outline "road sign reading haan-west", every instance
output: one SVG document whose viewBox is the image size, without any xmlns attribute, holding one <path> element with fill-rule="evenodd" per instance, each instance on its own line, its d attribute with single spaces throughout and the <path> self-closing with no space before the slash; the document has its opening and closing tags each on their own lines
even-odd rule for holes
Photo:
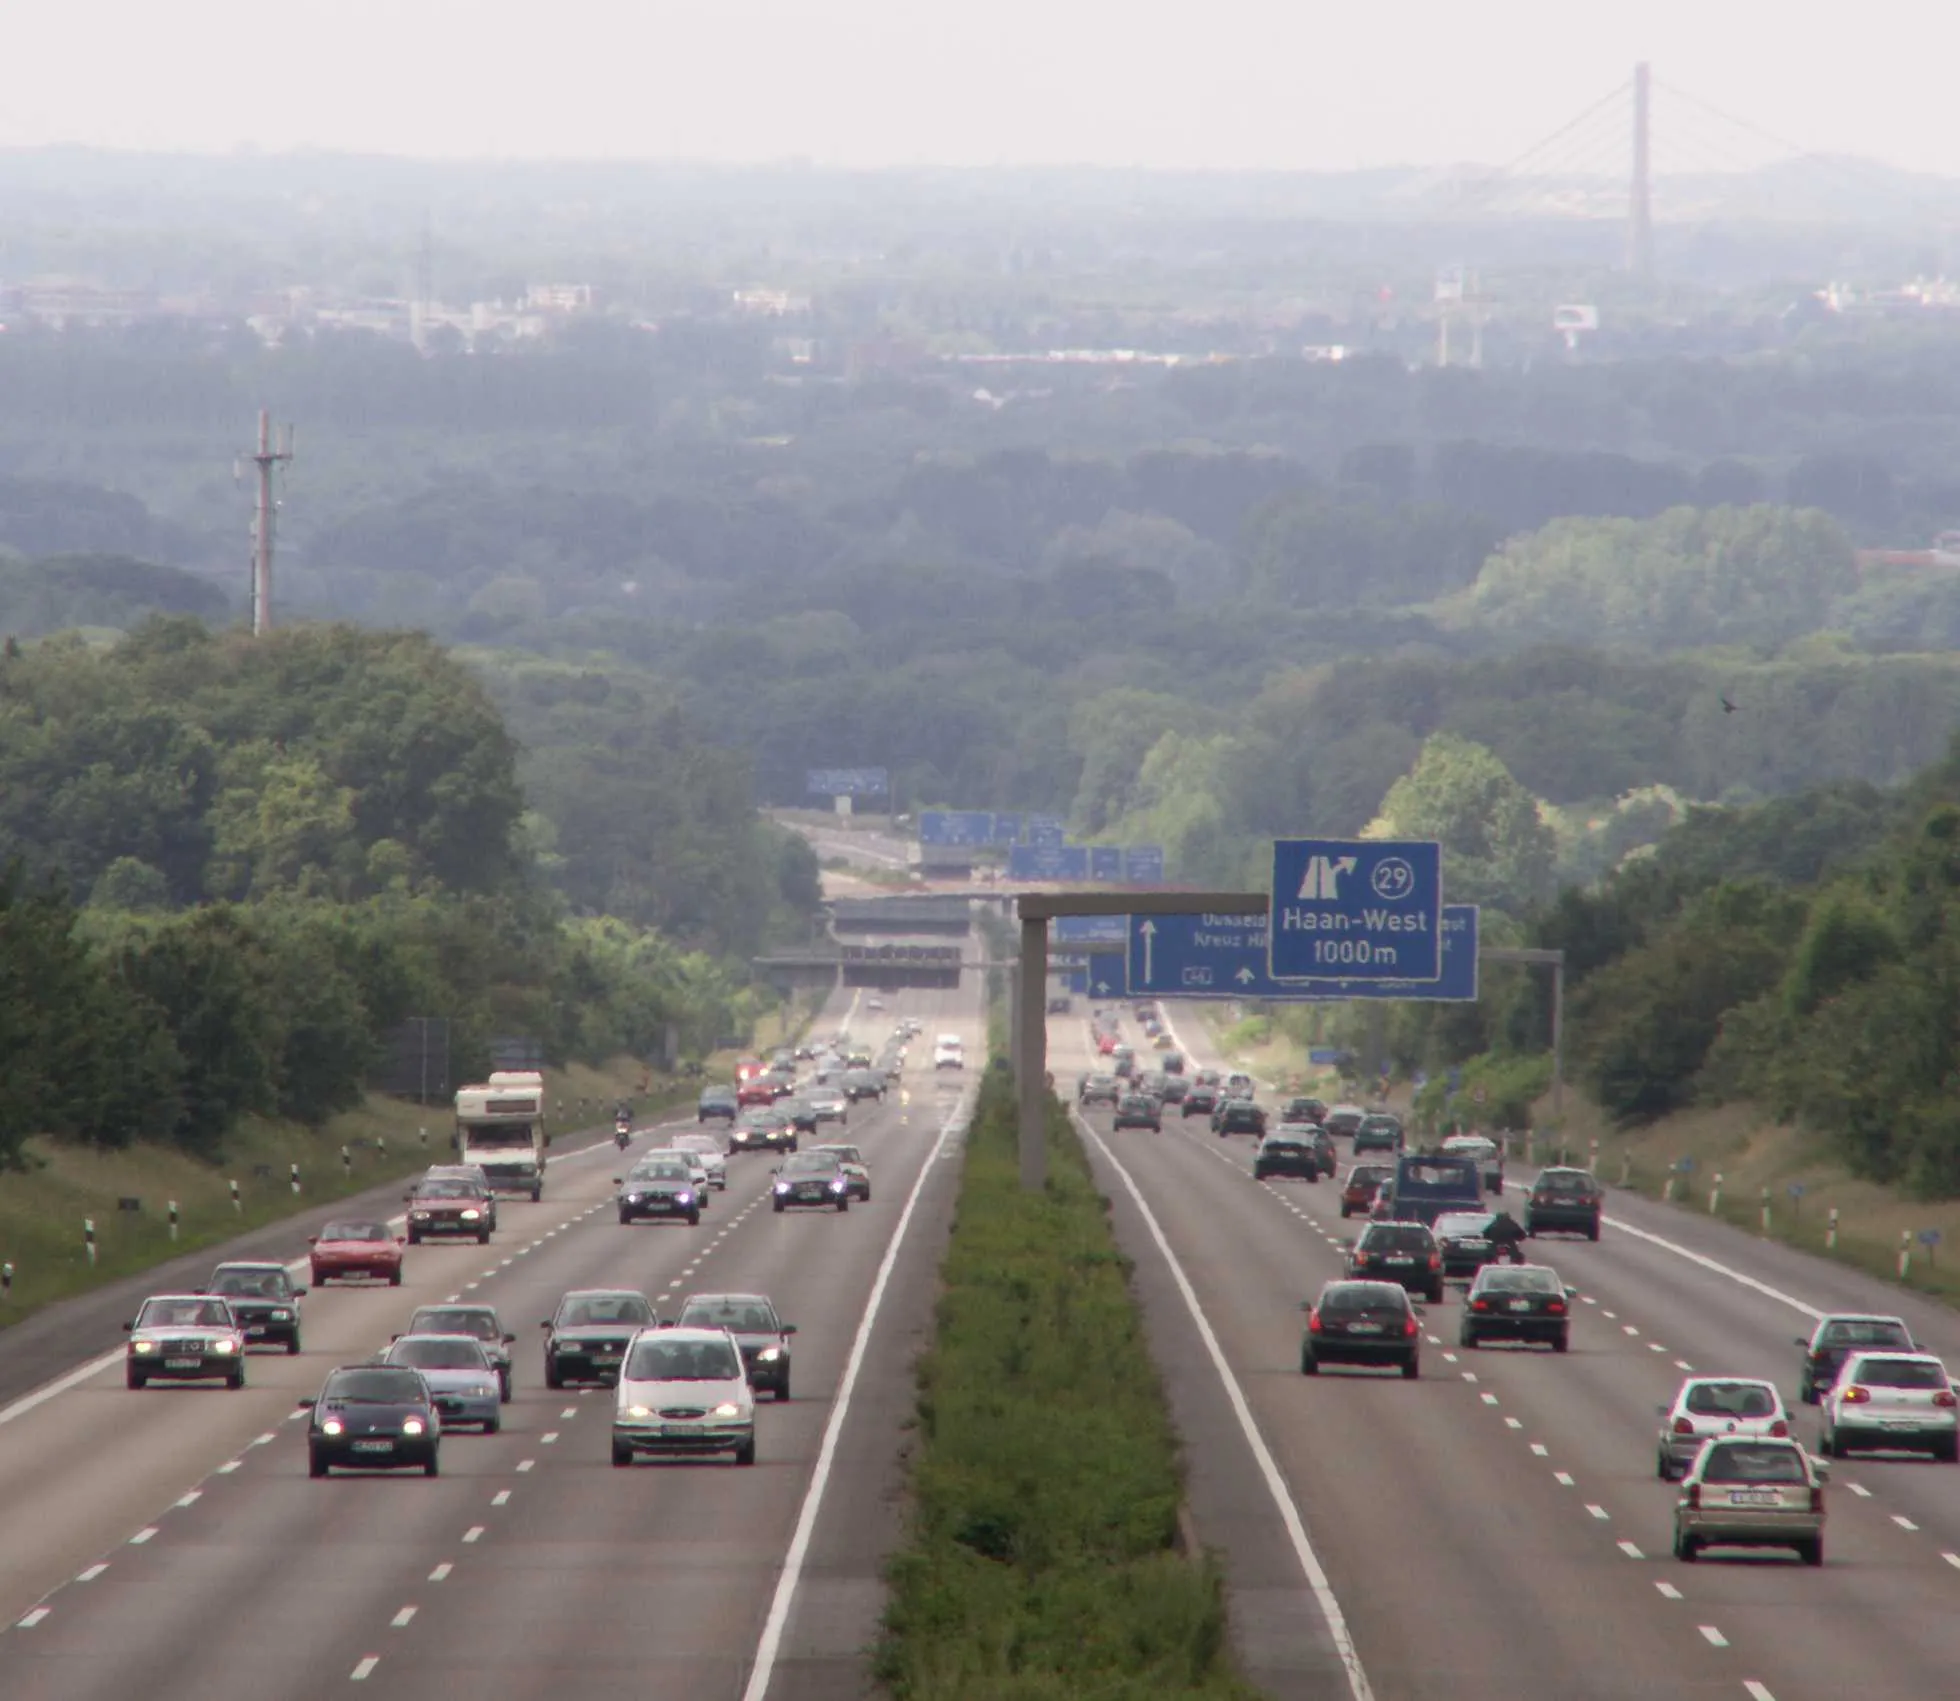
<svg viewBox="0 0 1960 1701">
<path fill-rule="evenodd" d="M 1279 840 L 1275 842 L 1268 973 L 1276 980 L 1338 979 L 1368 981 L 1434 982 L 1442 973 L 1442 893 L 1440 846 L 1433 842 L 1399 841 Z"/>
<path fill-rule="evenodd" d="M 1478 997 L 1478 908 L 1472 905 L 1445 906 L 1441 929 L 1441 975 L 1434 981 L 1359 981 L 1333 978 L 1279 981 L 1268 973 L 1268 918 L 1263 915 L 1228 916 L 1204 915 L 1130 916 L 1124 991 L 1131 995 L 1195 999 L 1249 999 L 1276 1002 L 1316 1002 L 1349 999 L 1472 1002 Z"/>
</svg>

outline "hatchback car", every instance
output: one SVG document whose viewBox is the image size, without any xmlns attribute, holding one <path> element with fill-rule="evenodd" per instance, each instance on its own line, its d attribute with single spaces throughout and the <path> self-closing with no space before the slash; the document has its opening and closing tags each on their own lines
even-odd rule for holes
<svg viewBox="0 0 1960 1701">
<path fill-rule="evenodd" d="M 729 1452 L 739 1466 L 755 1462 L 755 1402 L 736 1341 L 726 1330 L 672 1327 L 644 1330 L 633 1338 L 620 1374 L 611 1437 L 611 1456 L 614 1467 L 630 1467 L 638 1455 L 693 1456 Z"/>
<path fill-rule="evenodd" d="M 1378 1192 L 1393 1174 L 1393 1166 L 1373 1163 L 1357 1163 L 1351 1167 L 1343 1184 L 1340 1214 L 1344 1218 L 1357 1214 L 1367 1215 L 1374 1206 Z"/>
<path fill-rule="evenodd" d="M 1799 1398 L 1805 1403 L 1816 1404 L 1837 1379 L 1839 1369 L 1846 1358 L 1860 1352 L 1879 1350 L 1917 1352 L 1917 1345 L 1903 1319 L 1889 1316 L 1837 1314 L 1821 1319 L 1809 1337 L 1797 1337 L 1795 1343 L 1804 1349 L 1805 1356 L 1799 1378 Z"/>
<path fill-rule="evenodd" d="M 1084 1107 L 1097 1104 L 1105 1104 L 1113 1108 L 1118 1104 L 1122 1095 L 1120 1083 L 1114 1075 L 1106 1072 L 1091 1072 L 1082 1077 L 1078 1087 L 1078 1103 Z"/>
<path fill-rule="evenodd" d="M 1237 1134 L 1248 1134 L 1262 1138 L 1266 1132 L 1266 1114 L 1264 1109 L 1251 1099 L 1227 1098 L 1220 1101 L 1213 1113 L 1211 1124 L 1213 1131 L 1221 1137 Z"/>
<path fill-rule="evenodd" d="M 1774 1384 L 1761 1379 L 1690 1377 L 1682 1383 L 1673 1401 L 1656 1408 L 1663 1421 L 1657 1444 L 1656 1474 L 1665 1481 L 1685 1476 L 1703 1447 L 1713 1438 L 1733 1436 L 1745 1439 L 1782 1439 L 1789 1435 L 1788 1413 Z"/>
<path fill-rule="evenodd" d="M 1588 1170 L 1568 1167 L 1542 1169 L 1533 1182 L 1526 1204 L 1523 1226 L 1532 1237 L 1547 1232 L 1579 1233 L 1596 1242 L 1599 1238 L 1603 1213 L 1603 1189 Z"/>
<path fill-rule="evenodd" d="M 1432 1303 L 1441 1303 L 1445 1292 L 1441 1253 L 1431 1228 L 1418 1222 L 1370 1221 L 1347 1254 L 1348 1274 L 1354 1278 L 1397 1283 L 1410 1290 L 1423 1292 Z"/>
<path fill-rule="evenodd" d="M 692 1226 L 699 1224 L 705 1182 L 699 1182 L 681 1153 L 649 1155 L 634 1166 L 624 1177 L 615 1177 L 617 1218 L 622 1226 L 659 1218 L 678 1219 Z"/>
<path fill-rule="evenodd" d="M 403 1334 L 463 1336 L 477 1341 L 483 1348 L 499 1381 L 501 1402 L 508 1403 L 512 1396 L 512 1361 L 510 1349 L 515 1345 L 515 1336 L 505 1332 L 495 1308 L 483 1305 L 445 1304 L 417 1308 Z"/>
<path fill-rule="evenodd" d="M 143 1389 L 150 1381 L 223 1381 L 232 1391 L 244 1388 L 246 1335 L 228 1300 L 219 1297 L 195 1294 L 153 1296 L 145 1300 L 134 1320 L 122 1326 L 130 1338 L 126 1346 L 126 1386 L 133 1390 Z"/>
<path fill-rule="evenodd" d="M 310 1282 L 316 1288 L 331 1280 L 384 1279 L 392 1286 L 401 1286 L 404 1240 L 396 1235 L 385 1222 L 338 1220 L 324 1224 L 318 1235 L 309 1237 Z"/>
<path fill-rule="evenodd" d="M 736 1341 L 752 1388 L 770 1391 L 778 1403 L 791 1399 L 791 1353 L 789 1338 L 796 1333 L 796 1326 L 782 1322 L 769 1297 L 759 1294 L 707 1293 L 690 1295 L 683 1304 L 677 1325 L 727 1331 Z"/>
<path fill-rule="evenodd" d="M 1335 1136 L 1353 1139 L 1367 1114 L 1361 1107 L 1350 1104 L 1337 1104 L 1330 1108 L 1322 1119 L 1323 1123 Z M 1382 1149 L 1395 1150 L 1394 1144 Z"/>
<path fill-rule="evenodd" d="M 636 1331 L 653 1326 L 657 1320 L 652 1305 L 642 1294 L 628 1290 L 575 1290 L 563 1296 L 552 1317 L 539 1325 L 545 1331 L 544 1378 L 547 1389 L 557 1390 L 571 1383 L 615 1383 L 629 1344 Z"/>
<path fill-rule="evenodd" d="M 803 1096 L 814 1111 L 819 1124 L 826 1122 L 835 1122 L 841 1126 L 848 1125 L 850 1101 L 841 1089 L 829 1087 L 816 1087 Z"/>
<path fill-rule="evenodd" d="M 1329 1116 L 1330 1125 L 1338 1118 L 1344 1123 L 1352 1116 L 1358 1118 L 1352 1122 L 1352 1149 L 1357 1156 L 1365 1152 L 1399 1153 L 1405 1146 L 1405 1134 L 1399 1118 L 1387 1113 L 1372 1113 L 1359 1116 L 1351 1107 L 1337 1107 Z"/>
<path fill-rule="evenodd" d="M 848 1070 L 842 1080 L 842 1090 L 848 1102 L 854 1104 L 868 1100 L 882 1101 L 886 1091 L 886 1077 L 882 1072 L 868 1066 Z"/>
<path fill-rule="evenodd" d="M 1316 1375 L 1323 1364 L 1344 1363 L 1399 1368 L 1404 1379 L 1419 1378 L 1421 1324 L 1406 1289 L 1394 1283 L 1370 1280 L 1350 1280 L 1327 1283 L 1316 1300 L 1305 1307 L 1308 1315 L 1301 1351 L 1301 1372 Z"/>
<path fill-rule="evenodd" d="M 731 1153 L 760 1151 L 781 1152 L 797 1150 L 798 1122 L 780 1106 L 773 1105 L 767 1108 L 745 1110 L 732 1128 L 730 1133 Z M 812 1107 L 809 1126 L 815 1128 L 817 1118 Z M 807 1106 L 808 1098 L 801 1101 Z"/>
<path fill-rule="evenodd" d="M 1160 1100 L 1148 1093 L 1134 1092 L 1123 1096 L 1117 1105 L 1112 1125 L 1113 1129 L 1138 1128 L 1161 1132 L 1162 1105 Z"/>
<path fill-rule="evenodd" d="M 1459 1330 L 1460 1346 L 1474 1351 L 1493 1339 L 1544 1343 L 1560 1354 L 1570 1350 L 1570 1304 L 1577 1291 L 1563 1284 L 1557 1272 L 1545 1266 L 1502 1267 L 1487 1264 L 1478 1273 L 1467 1292 Z"/>
<path fill-rule="evenodd" d="M 1960 1399 L 1941 1359 L 1925 1353 L 1867 1352 L 1851 1356 L 1840 1369 L 1837 1381 L 1821 1398 L 1822 1424 L 1819 1451 L 1826 1456 L 1846 1457 L 1852 1451 L 1926 1450 L 1942 1463 L 1960 1462 Z"/>
<path fill-rule="evenodd" d="M 1495 1141 L 1480 1135 L 1455 1135 L 1442 1140 L 1439 1150 L 1446 1154 L 1472 1157 L 1477 1161 L 1484 1189 L 1493 1194 L 1501 1194 L 1504 1188 L 1505 1162 L 1503 1150 Z"/>
<path fill-rule="evenodd" d="M 1689 1472 L 1674 1514 L 1674 1556 L 1693 1563 L 1704 1549 L 1720 1547 L 1791 1547 L 1806 1565 L 1823 1564 L 1825 1513 L 1823 1482 L 1828 1466 L 1810 1457 L 1793 1439 L 1736 1439 L 1708 1443 Z"/>
<path fill-rule="evenodd" d="M 825 1143 L 811 1149 L 835 1158 L 846 1177 L 851 1197 L 858 1202 L 869 1204 L 872 1194 L 872 1179 L 868 1164 L 857 1145 L 841 1143 Z"/>
<path fill-rule="evenodd" d="M 706 1184 L 717 1191 L 725 1191 L 727 1187 L 726 1153 L 719 1139 L 711 1134 L 683 1134 L 675 1135 L 669 1142 L 669 1149 L 686 1153 L 691 1161 L 699 1161 L 705 1176 Z"/>
<path fill-rule="evenodd" d="M 1197 1115 L 1211 1116 L 1216 1112 L 1219 1102 L 1219 1092 L 1215 1085 L 1194 1083 L 1187 1091 L 1180 1105 L 1181 1116 L 1187 1119 Z"/>
<path fill-rule="evenodd" d="M 1312 1136 L 1321 1131 L 1283 1127 L 1262 1138 L 1254 1157 L 1252 1174 L 1255 1181 L 1274 1176 L 1289 1176 L 1317 1183 L 1328 1170 L 1323 1165 L 1323 1157 Z"/>
<path fill-rule="evenodd" d="M 1324 1102 L 1312 1096 L 1297 1096 L 1288 1100 L 1281 1112 L 1281 1121 L 1288 1123 L 1310 1123 L 1323 1126 L 1329 1109 Z"/>
<path fill-rule="evenodd" d="M 499 1432 L 503 1399 L 500 1377 L 481 1343 L 464 1336 L 449 1334 L 405 1334 L 392 1341 L 383 1362 L 416 1370 L 428 1386 L 444 1426 L 475 1425 L 488 1435 Z"/>
<path fill-rule="evenodd" d="M 1469 1280 L 1500 1256 L 1500 1245 L 1489 1235 L 1494 1214 L 1487 1211 L 1439 1213 L 1432 1227 L 1441 1252 L 1445 1279 Z"/>
<path fill-rule="evenodd" d="M 847 1212 L 850 1204 L 850 1181 L 834 1155 L 816 1151 L 808 1151 L 791 1155 L 774 1174 L 772 1190 L 772 1209 L 780 1214 L 792 1206 L 833 1208 L 840 1213 Z"/>
<path fill-rule="evenodd" d="M 739 1114 L 740 1106 L 736 1091 L 726 1087 L 710 1087 L 702 1091 L 697 1102 L 697 1122 L 705 1124 L 713 1119 L 732 1125 Z"/>
<path fill-rule="evenodd" d="M 472 1180 L 459 1176 L 424 1175 L 405 1193 L 407 1238 L 411 1245 L 429 1238 L 443 1236 L 472 1238 L 480 1244 L 488 1244 L 492 1233 L 492 1203 L 486 1190 Z"/>
<path fill-rule="evenodd" d="M 288 1355 L 297 1355 L 301 1349 L 301 1316 L 299 1302 L 307 1290 L 294 1285 L 284 1265 L 276 1262 L 230 1261 L 218 1265 L 200 1291 L 228 1299 L 250 1345 L 282 1346 Z"/>
<path fill-rule="evenodd" d="M 419 1372 L 396 1365 L 344 1366 L 331 1372 L 318 1396 L 298 1403 L 312 1412 L 307 1436 L 310 1476 L 325 1478 L 332 1468 L 385 1469 L 421 1468 L 428 1477 L 439 1475 L 440 1420 L 430 1388 Z"/>
</svg>

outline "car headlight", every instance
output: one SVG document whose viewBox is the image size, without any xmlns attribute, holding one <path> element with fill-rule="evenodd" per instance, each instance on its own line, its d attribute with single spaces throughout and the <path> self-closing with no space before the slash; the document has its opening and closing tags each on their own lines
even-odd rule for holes
<svg viewBox="0 0 1960 1701">
<path fill-rule="evenodd" d="M 678 1203 L 685 1205 L 692 1202 L 694 1195 L 690 1189 L 682 1189 L 677 1192 L 675 1196 Z"/>
<path fill-rule="evenodd" d="M 423 1420 L 415 1417 L 409 1417 L 403 1421 L 402 1434 L 409 1436 L 417 1436 L 424 1433 L 425 1427 Z"/>
<path fill-rule="evenodd" d="M 637 1192 L 626 1195 L 626 1201 L 630 1204 L 637 1204 L 642 1202 L 642 1196 Z"/>
<path fill-rule="evenodd" d="M 411 1212 L 411 1216 L 417 1220 L 426 1220 L 430 1214 L 426 1209 L 418 1209 Z"/>
<path fill-rule="evenodd" d="M 138 1354 L 153 1354 L 156 1350 L 155 1342 L 144 1340 L 131 1343 L 131 1350 Z"/>
<path fill-rule="evenodd" d="M 227 1354 L 236 1350 L 237 1343 L 233 1340 L 228 1338 L 222 1338 L 212 1342 L 212 1350 L 219 1354 Z"/>
<path fill-rule="evenodd" d="M 652 1416 L 652 1409 L 642 1405 L 635 1405 L 627 1409 L 627 1416 L 637 1419 L 645 1419 Z"/>
<path fill-rule="evenodd" d="M 473 1391 L 476 1396 L 487 1397 L 495 1396 L 499 1391 L 495 1383 L 485 1382 L 474 1385 Z"/>
<path fill-rule="evenodd" d="M 789 1183 L 779 1181 L 775 1184 L 774 1191 L 779 1194 L 787 1194 L 790 1190 Z"/>
<path fill-rule="evenodd" d="M 289 1310 L 281 1309 L 275 1309 L 269 1314 L 272 1321 L 290 1321 L 292 1315 Z"/>
<path fill-rule="evenodd" d="M 832 1181 L 830 1185 L 833 1191 L 843 1191 L 847 1185 L 844 1179 L 839 1178 Z"/>
<path fill-rule="evenodd" d="M 769 1347 L 760 1351 L 757 1356 L 759 1362 L 772 1362 L 778 1360 L 781 1356 L 781 1349 L 776 1347 Z"/>
<path fill-rule="evenodd" d="M 342 1421 L 336 1418 L 327 1418 L 321 1425 L 322 1433 L 328 1436 L 340 1436 L 344 1431 L 344 1425 Z"/>
<path fill-rule="evenodd" d="M 717 1418 L 725 1419 L 739 1417 L 741 1413 L 741 1408 L 733 1402 L 724 1402 L 713 1408 L 712 1415 Z"/>
<path fill-rule="evenodd" d="M 481 1214 L 480 1211 L 474 1208 L 470 1208 L 462 1211 L 460 1214 L 463 1220 L 477 1220 Z"/>
</svg>

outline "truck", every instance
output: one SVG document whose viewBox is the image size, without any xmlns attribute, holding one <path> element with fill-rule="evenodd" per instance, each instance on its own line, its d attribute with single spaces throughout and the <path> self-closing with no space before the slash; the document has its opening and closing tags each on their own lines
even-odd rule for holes
<svg viewBox="0 0 1960 1701">
<path fill-rule="evenodd" d="M 545 1118 L 545 1086 L 541 1072 L 528 1071 L 494 1071 L 486 1083 L 465 1085 L 456 1092 L 456 1147 L 459 1162 L 480 1165 L 498 1194 L 527 1195 L 534 1203 L 541 1200 L 549 1141 Z"/>
</svg>

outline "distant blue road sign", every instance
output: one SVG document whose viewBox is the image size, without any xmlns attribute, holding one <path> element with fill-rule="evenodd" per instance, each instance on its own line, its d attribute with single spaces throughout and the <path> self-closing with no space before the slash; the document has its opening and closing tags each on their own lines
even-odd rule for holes
<svg viewBox="0 0 1960 1701">
<path fill-rule="evenodd" d="M 1023 835 L 1025 818 L 1020 812 L 995 812 L 992 818 L 992 828 L 991 843 L 997 846 L 1011 846 L 1019 842 Z"/>
<path fill-rule="evenodd" d="M 1097 944 L 1121 948 L 1128 937 L 1128 918 L 1124 916 L 1063 916 L 1055 918 L 1051 930 L 1051 938 L 1055 943 L 1068 945 Z"/>
<path fill-rule="evenodd" d="M 1310 1064 L 1320 1067 L 1331 1067 L 1339 1062 L 1341 1055 L 1339 1048 L 1329 1047 L 1315 1047 L 1309 1049 L 1308 1058 Z"/>
<path fill-rule="evenodd" d="M 1930 1247 L 1939 1244 L 1942 1239 L 1942 1231 L 1937 1228 L 1929 1228 L 1920 1230 L 1917 1237 L 1920 1243 Z"/>
<path fill-rule="evenodd" d="M 1123 865 L 1121 878 L 1125 883 L 1151 885 L 1163 883 L 1165 876 L 1165 858 L 1162 846 L 1130 846 L 1123 849 Z"/>
<path fill-rule="evenodd" d="M 823 768 L 807 770 L 807 791 L 812 795 L 861 797 L 889 794 L 889 775 L 885 768 Z"/>
<path fill-rule="evenodd" d="M 1113 884 L 1120 883 L 1123 878 L 1123 853 L 1121 847 L 1109 846 L 1090 846 L 1089 851 L 1090 879 L 1097 882 Z"/>
<path fill-rule="evenodd" d="M 1127 995 L 1127 959 L 1123 952 L 1091 951 L 1087 973 L 1089 993 L 1098 998 L 1119 998 Z"/>
<path fill-rule="evenodd" d="M 1130 917 L 1128 984 L 1132 994 L 1205 999 L 1241 998 L 1277 1002 L 1325 1002 L 1345 999 L 1471 1002 L 1477 998 L 1478 907 L 1447 905 L 1441 930 L 1443 975 L 1433 981 L 1275 980 L 1267 971 L 1267 918 L 1263 916 L 1134 916 Z"/>
<path fill-rule="evenodd" d="M 1025 842 L 1033 845 L 1060 846 L 1065 840 L 1065 824 L 1062 817 L 1042 814 L 1027 814 L 1023 822 L 1023 835 Z"/>
<path fill-rule="evenodd" d="M 1086 968 L 1068 970 L 1066 983 L 1070 992 L 1077 996 L 1087 996 L 1090 992 L 1091 971 Z"/>
<path fill-rule="evenodd" d="M 1088 849 L 1082 846 L 1024 844 L 1009 848 L 1008 875 L 1012 881 L 1043 881 L 1086 882 L 1088 878 Z"/>
<path fill-rule="evenodd" d="M 977 811 L 922 811 L 919 816 L 919 842 L 923 845 L 966 847 L 986 846 L 993 842 L 994 818 L 991 812 Z"/>
<path fill-rule="evenodd" d="M 1268 973 L 1275 980 L 1341 979 L 1351 981 L 1435 982 L 1442 974 L 1442 893 L 1440 847 L 1436 842 L 1304 839 L 1275 841 Z"/>
</svg>

